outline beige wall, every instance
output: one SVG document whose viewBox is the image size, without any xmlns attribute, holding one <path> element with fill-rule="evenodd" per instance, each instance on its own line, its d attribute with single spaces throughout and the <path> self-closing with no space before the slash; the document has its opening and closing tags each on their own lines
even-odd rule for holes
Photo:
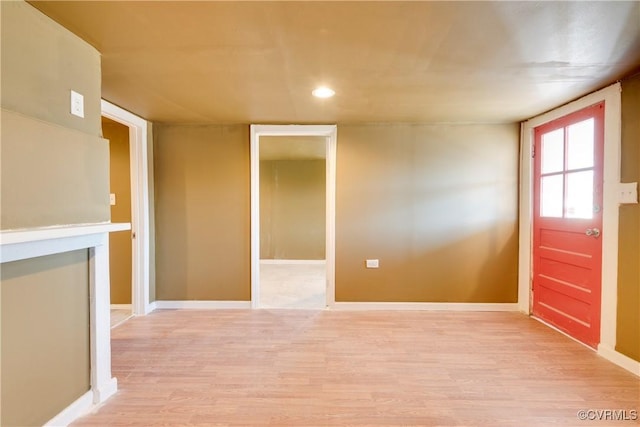
<svg viewBox="0 0 640 427">
<path fill-rule="evenodd" d="M 621 205 L 619 213 L 618 291 L 617 338 L 616 350 L 640 362 L 640 204 L 633 205 Z M 640 182 L 640 177 L 640 74 L 622 82 L 622 137 L 621 182 Z"/>
<path fill-rule="evenodd" d="M 129 127 L 103 117 L 102 124 L 103 137 L 109 140 L 110 160 L 110 192 L 116 195 L 116 204 L 111 206 L 111 222 L 131 223 L 131 192 Z M 132 294 L 131 282 L 132 278 L 132 251 L 131 230 L 110 233 L 109 238 L 110 244 L 109 248 L 110 260 L 110 292 L 112 304 L 131 304 Z"/>
<path fill-rule="evenodd" d="M 1 199 L 0 228 L 5 229 L 109 221 L 109 153 L 107 141 L 100 138 L 100 55 L 96 50 L 22 1 L 2 1 L 1 5 L 1 60 L 0 81 L 2 94 L 0 186 Z M 89 389 L 89 357 L 88 252 L 80 251 L 2 264 L 1 289 L 1 344 L 2 414 L 0 422 L 3 426 L 41 425 L 73 402 Z M 85 119 L 69 114 L 70 88 L 84 95 Z"/>
<path fill-rule="evenodd" d="M 96 136 L 100 134 L 100 102 L 101 90 L 100 55 L 95 49 L 23 1 L 2 1 L 1 5 L 2 17 L 1 37 L 2 73 L 1 77 L 2 95 L 2 107 L 50 123 L 55 123 L 64 128 L 77 130 L 86 134 Z M 83 95 L 85 104 L 85 119 L 79 118 L 69 113 L 71 88 Z"/>
<path fill-rule="evenodd" d="M 2 416 L 0 422 L 1 426 L 34 426 L 43 424 L 83 394 L 90 389 L 89 314 L 88 273 L 88 250 L 77 251 L 2 264 L 1 279 L 2 354 L 1 358 Z"/>
<path fill-rule="evenodd" d="M 317 260 L 325 259 L 325 231 L 326 167 L 325 160 L 315 159 L 298 159 L 294 160 L 260 160 L 260 235 L 261 259 L 284 259 Z"/>
<path fill-rule="evenodd" d="M 3 109 L 1 119 L 2 156 L 0 161 L 1 197 L 0 225 L 2 229 L 13 229 L 65 224 L 100 222 L 109 220 L 108 190 L 109 184 L 108 142 L 97 137 Z"/>
<path fill-rule="evenodd" d="M 1 125 L 2 155 L 0 168 L 1 196 L 0 228 L 8 229 L 62 224 L 109 221 L 108 186 L 108 144 L 100 138 L 100 57 L 97 51 L 24 2 L 2 2 L 0 4 L 2 12 L 1 39 L 1 104 L 2 110 Z M 69 114 L 70 88 L 84 94 L 85 108 L 85 119 Z"/>
<path fill-rule="evenodd" d="M 339 126 L 337 152 L 336 301 L 444 302 L 517 302 L 517 191 L 519 130 L 516 125 L 439 126 L 382 124 L 370 125 Z M 369 258 L 380 259 L 380 269 L 365 269 L 365 261 Z"/>
<path fill-rule="evenodd" d="M 340 125 L 338 129 L 337 186 L 337 252 L 336 293 L 338 301 L 398 301 L 515 302 L 517 294 L 517 189 L 519 132 L 517 125 L 441 126 L 403 125 Z M 157 272 L 157 299 L 162 300 L 182 299 L 245 300 L 250 299 L 249 216 L 249 139 L 247 126 L 203 126 L 157 125 L 155 129 L 155 156 Z M 380 268 L 372 271 L 364 268 L 365 258 L 380 258 Z"/>
<path fill-rule="evenodd" d="M 157 123 L 154 127 L 156 242 L 156 300 L 250 300 L 250 193 L 249 126 L 217 126 L 161 125 Z"/>
</svg>

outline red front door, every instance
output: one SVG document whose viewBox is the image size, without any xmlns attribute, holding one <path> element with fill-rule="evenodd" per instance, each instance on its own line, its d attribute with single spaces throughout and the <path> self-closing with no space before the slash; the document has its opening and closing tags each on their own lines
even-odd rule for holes
<svg viewBox="0 0 640 427">
<path fill-rule="evenodd" d="M 602 210 L 604 119 L 604 103 L 600 103 L 535 128 L 535 151 L 533 283 L 533 315 L 549 323 L 584 343 L 595 348 L 600 341 L 601 280 L 602 241 L 600 236 L 602 228 Z"/>
</svg>

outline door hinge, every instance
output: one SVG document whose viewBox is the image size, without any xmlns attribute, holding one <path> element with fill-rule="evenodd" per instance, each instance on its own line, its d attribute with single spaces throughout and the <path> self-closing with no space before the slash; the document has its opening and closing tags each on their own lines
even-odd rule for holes
<svg viewBox="0 0 640 427">
<path fill-rule="evenodd" d="M 532 149 L 532 158 L 535 158 L 536 151 L 535 148 L 535 144 Z"/>
<path fill-rule="evenodd" d="M 136 237 L 136 233 L 134 232 L 132 232 L 132 239 L 135 239 Z"/>
</svg>

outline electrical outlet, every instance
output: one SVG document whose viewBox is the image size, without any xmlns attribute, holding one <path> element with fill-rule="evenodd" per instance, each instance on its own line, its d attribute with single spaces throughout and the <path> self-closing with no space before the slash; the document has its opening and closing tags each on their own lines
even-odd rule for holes
<svg viewBox="0 0 640 427">
<path fill-rule="evenodd" d="M 79 117 L 84 118 L 84 100 L 83 95 L 72 90 L 71 89 L 71 94 L 70 98 L 71 102 L 71 114 Z"/>
<path fill-rule="evenodd" d="M 638 191 L 637 187 L 638 185 L 637 181 L 632 183 L 619 183 L 619 203 L 624 204 L 638 204 Z"/>
<path fill-rule="evenodd" d="M 110 193 L 110 205 L 116 205 L 116 194 L 114 193 Z"/>
<path fill-rule="evenodd" d="M 366 268 L 369 268 L 374 269 L 379 268 L 379 260 L 377 259 L 367 259 L 366 262 Z"/>
</svg>

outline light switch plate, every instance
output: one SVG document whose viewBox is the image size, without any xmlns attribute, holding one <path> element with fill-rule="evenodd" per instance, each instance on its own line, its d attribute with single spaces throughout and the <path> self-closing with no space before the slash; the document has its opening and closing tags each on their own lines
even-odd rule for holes
<svg viewBox="0 0 640 427">
<path fill-rule="evenodd" d="M 377 259 L 367 259 L 366 262 L 366 268 L 379 268 L 379 260 Z"/>
<path fill-rule="evenodd" d="M 84 100 L 83 95 L 72 90 L 71 91 L 71 97 L 70 95 L 71 103 L 71 114 L 79 117 L 84 118 Z"/>
<path fill-rule="evenodd" d="M 110 193 L 110 205 L 116 205 L 116 194 L 114 193 Z"/>
<path fill-rule="evenodd" d="M 633 182 L 631 183 L 619 183 L 619 204 L 638 204 L 638 182 Z"/>
</svg>

